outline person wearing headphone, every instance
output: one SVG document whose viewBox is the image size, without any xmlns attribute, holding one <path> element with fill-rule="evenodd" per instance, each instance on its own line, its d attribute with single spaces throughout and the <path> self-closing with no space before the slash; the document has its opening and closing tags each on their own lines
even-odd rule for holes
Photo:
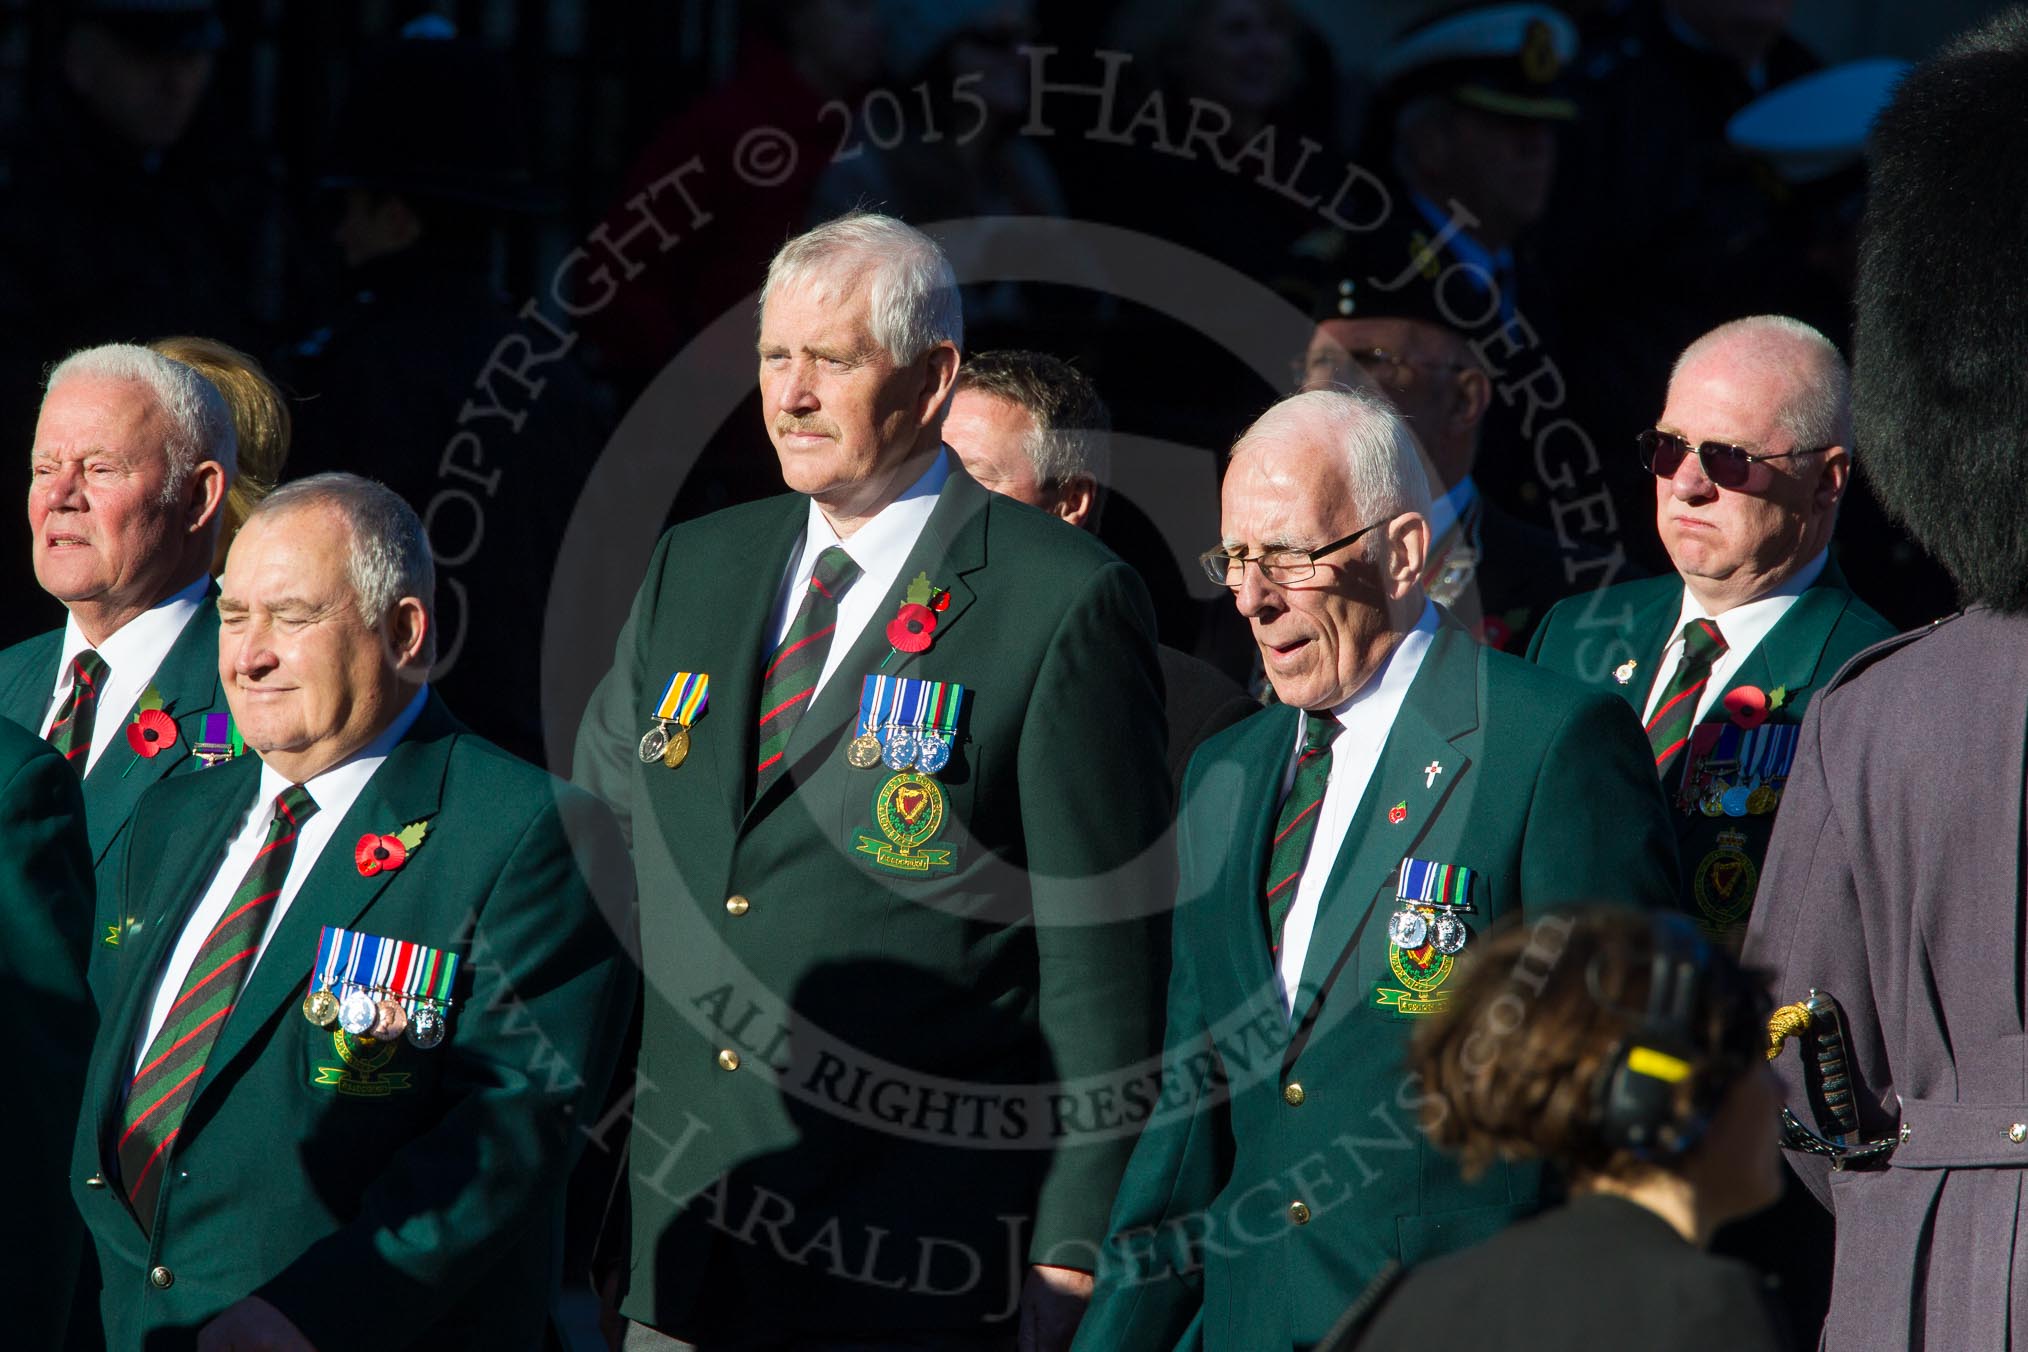
<svg viewBox="0 0 2028 1352">
<path fill-rule="evenodd" d="M 1682 915 L 1599 911 L 1559 912 L 1491 936 L 1460 978 L 1452 1013 L 1420 1030 L 1410 1050 L 1410 1070 L 1422 1080 L 1421 1119 L 1431 1140 L 1458 1154 L 1468 1177 L 1500 1159 L 1539 1158 L 1567 1182 L 1566 1200 L 1478 1245 L 1408 1272 L 1383 1274 L 1346 1315 L 1318 1352 L 1366 1352 L 1470 1345 L 1478 1352 L 1641 1348 L 1645 1352 L 1778 1352 L 1793 1345 L 1757 1271 L 1704 1250 L 1718 1226 L 1767 1206 L 1780 1195 L 1779 1088 L 1765 1056 L 1768 1003 L 1760 985 Z"/>
</svg>

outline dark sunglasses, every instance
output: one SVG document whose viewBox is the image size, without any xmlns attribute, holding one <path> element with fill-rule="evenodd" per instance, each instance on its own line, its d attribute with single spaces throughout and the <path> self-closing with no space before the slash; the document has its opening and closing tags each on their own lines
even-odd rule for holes
<svg viewBox="0 0 2028 1352">
<path fill-rule="evenodd" d="M 1693 448 L 1683 437 L 1651 428 L 1638 434 L 1636 440 L 1643 468 L 1664 479 L 1673 478 L 1688 455 L 1695 454 L 1706 478 L 1714 485 L 1731 490 L 1744 489 L 1754 464 L 1818 453 L 1832 448 L 1824 446 L 1768 455 L 1750 453 L 1741 447 L 1708 440 Z"/>
</svg>

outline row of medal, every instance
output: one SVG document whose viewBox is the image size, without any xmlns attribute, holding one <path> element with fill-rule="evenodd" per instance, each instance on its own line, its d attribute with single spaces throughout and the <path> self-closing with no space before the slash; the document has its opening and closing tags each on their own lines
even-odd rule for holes
<svg viewBox="0 0 2028 1352">
<path fill-rule="evenodd" d="M 870 674 L 864 678 L 856 735 L 846 746 L 847 763 L 862 770 L 881 764 L 896 772 L 915 770 L 934 776 L 948 765 L 954 748 L 956 727 L 966 688 L 959 683 Z"/>
<path fill-rule="evenodd" d="M 1732 724 L 1700 725 L 1689 746 L 1688 767 L 1676 804 L 1682 812 L 1701 811 L 1706 817 L 1764 815 L 1775 812 L 1799 743 L 1800 726 L 1767 724 L 1748 730 Z"/>
<path fill-rule="evenodd" d="M 1474 912 L 1470 899 L 1471 870 L 1466 867 L 1404 857 L 1398 880 L 1398 909 L 1391 915 L 1388 927 L 1389 940 L 1400 949 L 1413 951 L 1428 943 L 1445 955 L 1461 953 L 1469 938 L 1469 929 L 1460 916 Z"/>
<path fill-rule="evenodd" d="M 654 715 L 654 725 L 641 738 L 638 748 L 639 759 L 649 766 L 658 762 L 672 769 L 680 766 L 687 757 L 690 745 L 689 727 L 704 711 L 708 701 L 709 674 L 703 673 L 676 672 L 671 678 Z"/>
<path fill-rule="evenodd" d="M 301 1007 L 306 1020 L 321 1028 L 338 1028 L 355 1037 L 389 1041 L 404 1037 L 419 1050 L 437 1047 L 445 1038 L 460 955 L 407 941 L 395 940 L 329 926 L 323 929 L 309 990 Z"/>
</svg>

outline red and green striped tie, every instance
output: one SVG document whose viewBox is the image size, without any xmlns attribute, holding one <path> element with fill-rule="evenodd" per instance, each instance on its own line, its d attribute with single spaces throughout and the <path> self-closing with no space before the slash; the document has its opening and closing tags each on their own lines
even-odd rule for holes
<svg viewBox="0 0 2028 1352">
<path fill-rule="evenodd" d="M 1709 681 L 1715 660 L 1729 647 L 1714 621 L 1694 618 L 1682 630 L 1683 651 L 1678 665 L 1645 729 L 1654 752 L 1657 770 L 1661 773 L 1689 738 L 1699 700 Z"/>
<path fill-rule="evenodd" d="M 820 553 L 803 599 L 787 631 L 763 673 L 758 724 L 758 757 L 754 796 L 757 800 L 780 773 L 792 731 L 809 703 L 823 668 L 837 623 L 838 601 L 861 573 L 859 566 L 841 547 L 831 545 Z"/>
<path fill-rule="evenodd" d="M 51 726 L 48 740 L 82 777 L 85 771 L 92 743 L 99 692 L 109 675 L 109 667 L 96 651 L 87 648 L 73 658 L 71 687 Z"/>
<path fill-rule="evenodd" d="M 176 1002 L 151 1043 L 129 1087 L 117 1151 L 123 1184 L 144 1230 L 151 1230 L 165 1162 L 211 1051 L 252 966 L 292 860 L 300 828 L 318 809 L 305 788 L 293 785 L 277 796 L 266 840 L 231 899 L 225 913 L 205 939 L 186 974 Z"/>
<path fill-rule="evenodd" d="M 1265 914 L 1272 953 L 1279 955 L 1285 926 L 1314 834 L 1331 767 L 1331 744 L 1343 729 L 1336 717 L 1312 712 L 1306 715 L 1303 749 L 1298 757 L 1292 784 L 1282 804 L 1270 850 L 1263 895 Z"/>
</svg>

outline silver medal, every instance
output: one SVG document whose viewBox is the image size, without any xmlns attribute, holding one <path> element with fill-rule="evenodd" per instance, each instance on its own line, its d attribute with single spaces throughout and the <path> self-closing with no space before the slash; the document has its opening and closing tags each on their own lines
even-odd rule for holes
<svg viewBox="0 0 2028 1352">
<path fill-rule="evenodd" d="M 659 722 L 641 737 L 638 749 L 639 758 L 643 763 L 652 765 L 661 760 L 667 745 L 668 738 L 665 726 Z"/>
<path fill-rule="evenodd" d="M 952 742 L 950 738 L 932 733 L 921 733 L 919 737 L 917 768 L 928 774 L 936 774 L 946 767 L 952 756 Z"/>
<path fill-rule="evenodd" d="M 1455 955 L 1463 949 L 1467 942 L 1468 932 L 1465 923 L 1452 913 L 1446 912 L 1437 917 L 1434 927 L 1433 944 L 1438 951 L 1447 955 Z"/>
<path fill-rule="evenodd" d="M 340 1002 L 338 1022 L 343 1031 L 356 1037 L 363 1037 L 369 1034 L 380 1015 L 378 1004 L 364 989 L 354 988 Z"/>
<path fill-rule="evenodd" d="M 1393 914 L 1390 919 L 1388 929 L 1390 940 L 1401 950 L 1414 950 L 1423 946 L 1428 936 L 1428 922 L 1422 913 L 1414 909 L 1404 907 Z"/>
<path fill-rule="evenodd" d="M 917 756 L 917 739 L 914 730 L 903 727 L 889 727 L 882 732 L 882 760 L 887 767 L 895 771 L 905 771 L 914 766 Z"/>
<path fill-rule="evenodd" d="M 421 1050 L 433 1048 L 442 1042 L 446 1031 L 446 1020 L 442 1009 L 434 1004 L 418 1002 L 408 1023 L 406 1035 L 409 1042 Z"/>
</svg>

